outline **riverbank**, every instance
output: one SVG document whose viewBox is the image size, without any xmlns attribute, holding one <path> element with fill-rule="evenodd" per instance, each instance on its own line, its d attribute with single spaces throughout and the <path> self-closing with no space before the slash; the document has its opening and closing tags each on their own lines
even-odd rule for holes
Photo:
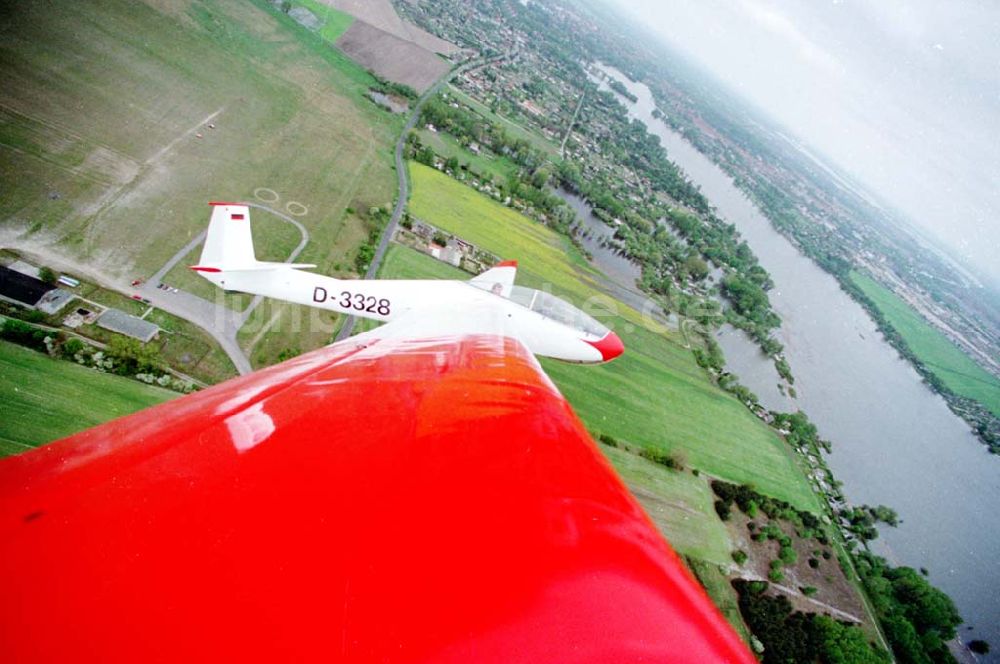
<svg viewBox="0 0 1000 664">
<path fill-rule="evenodd" d="M 831 275 L 821 270 L 775 229 L 720 168 L 651 114 L 655 107 L 647 87 L 622 79 L 640 101 L 635 105 L 626 104 L 631 117 L 643 122 L 657 136 L 670 155 L 727 220 L 735 224 L 774 281 L 770 299 L 784 322 L 777 333 L 796 376 L 796 400 L 779 394 L 772 371 L 763 371 L 760 350 L 721 340 L 728 364 L 765 403 L 778 402 L 804 410 L 834 444 L 828 462 L 852 503 L 889 504 L 899 511 L 903 524 L 884 533 L 876 548 L 894 562 L 929 568 L 932 580 L 952 596 L 973 629 L 962 636 L 983 638 L 994 643 L 1000 640 L 1000 604 L 983 576 L 1000 556 L 1000 516 L 987 506 L 1000 503 L 1000 468 L 967 427 L 880 336 L 874 322 Z"/>
</svg>

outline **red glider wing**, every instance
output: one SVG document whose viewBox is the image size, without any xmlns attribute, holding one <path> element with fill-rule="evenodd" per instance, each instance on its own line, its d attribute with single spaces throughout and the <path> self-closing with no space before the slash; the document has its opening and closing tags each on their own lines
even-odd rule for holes
<svg viewBox="0 0 1000 664">
<path fill-rule="evenodd" d="M 472 335 L 437 340 L 350 340 L 90 430 L 0 463 L 0 651 L 6 661 L 334 660 L 356 662 L 753 662 L 751 656 L 635 502 L 533 357 L 520 343 L 500 336 Z"/>
</svg>

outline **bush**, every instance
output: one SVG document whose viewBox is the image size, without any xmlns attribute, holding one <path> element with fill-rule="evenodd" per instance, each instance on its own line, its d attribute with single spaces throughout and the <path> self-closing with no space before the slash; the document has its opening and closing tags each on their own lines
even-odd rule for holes
<svg viewBox="0 0 1000 664">
<path fill-rule="evenodd" d="M 976 639 L 969 642 L 968 646 L 970 650 L 974 653 L 984 655 L 990 653 L 990 647 L 989 643 L 983 640 Z"/>
<path fill-rule="evenodd" d="M 108 345 L 106 356 L 114 360 L 113 366 L 115 373 L 119 375 L 133 375 L 140 372 L 153 373 L 162 373 L 164 367 L 157 350 L 153 347 L 143 344 L 137 340 L 120 336 L 115 336 Z M 110 365 L 104 368 L 112 368 Z"/>
<path fill-rule="evenodd" d="M 773 582 L 778 583 L 784 580 L 784 575 L 781 569 L 771 569 L 768 574 L 768 579 Z"/>
<path fill-rule="evenodd" d="M 748 558 L 748 554 L 742 550 L 735 550 L 732 554 L 732 558 L 737 564 L 741 565 L 746 562 Z"/>
<path fill-rule="evenodd" d="M 818 591 L 817 587 L 808 586 L 800 587 L 800 590 L 805 596 L 810 597 L 814 596 Z"/>
<path fill-rule="evenodd" d="M 40 351 L 47 352 L 47 347 L 45 341 L 47 333 L 19 320 L 13 319 L 7 319 L 0 328 L 0 338 Z"/>
<path fill-rule="evenodd" d="M 278 362 L 283 362 L 289 359 L 291 359 L 300 355 L 302 351 L 297 347 L 292 348 L 285 348 L 278 354 L 277 358 Z"/>
<path fill-rule="evenodd" d="M 79 338 L 74 337 L 67 340 L 62 347 L 62 352 L 65 358 L 74 358 L 76 354 L 84 350 L 86 346 Z"/>
<path fill-rule="evenodd" d="M 599 442 L 610 447 L 619 447 L 619 444 L 616 438 L 608 434 L 603 433 L 598 436 Z"/>
<path fill-rule="evenodd" d="M 673 454 L 663 451 L 651 449 L 644 449 L 639 452 L 640 456 L 657 464 L 662 465 L 670 469 L 679 471 L 684 469 L 684 459 L 678 454 Z"/>
<path fill-rule="evenodd" d="M 818 569 L 818 568 L 820 564 L 819 560 L 816 558 L 809 558 L 808 563 L 809 567 L 813 569 Z"/>
<path fill-rule="evenodd" d="M 355 257 L 355 269 L 360 274 L 364 274 L 374 257 L 375 251 L 375 247 L 370 243 L 366 243 L 361 245 Z"/>
<path fill-rule="evenodd" d="M 42 266 L 39 271 L 39 279 L 45 283 L 50 285 L 54 285 L 57 281 L 58 277 L 56 273 L 50 268 L 46 266 Z"/>
</svg>

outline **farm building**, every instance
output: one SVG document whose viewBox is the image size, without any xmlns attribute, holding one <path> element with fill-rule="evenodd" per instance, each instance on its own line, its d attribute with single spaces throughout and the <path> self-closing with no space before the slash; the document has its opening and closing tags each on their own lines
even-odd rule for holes
<svg viewBox="0 0 1000 664">
<path fill-rule="evenodd" d="M 4 266 L 0 266 L 0 299 L 41 311 L 47 314 L 53 314 L 60 310 L 74 296 L 68 292 L 54 288 L 50 285 L 34 277 L 24 273 Z"/>
<path fill-rule="evenodd" d="M 8 301 L 33 308 L 52 287 L 38 279 L 0 265 L 0 297 Z"/>
<path fill-rule="evenodd" d="M 107 309 L 97 320 L 97 325 L 102 328 L 134 338 L 146 343 L 155 338 L 159 331 L 158 326 L 135 316 L 130 315 L 117 309 Z"/>
</svg>

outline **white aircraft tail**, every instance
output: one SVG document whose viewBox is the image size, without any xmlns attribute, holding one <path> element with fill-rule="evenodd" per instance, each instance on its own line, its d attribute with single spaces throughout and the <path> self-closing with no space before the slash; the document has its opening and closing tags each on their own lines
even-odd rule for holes
<svg viewBox="0 0 1000 664">
<path fill-rule="evenodd" d="M 211 202 L 212 213 L 206 238 L 198 265 L 191 268 L 196 271 L 208 274 L 216 273 L 281 269 L 288 268 L 312 268 L 316 265 L 264 262 L 256 260 L 250 224 L 249 206 L 239 203 Z"/>
<path fill-rule="evenodd" d="M 244 204 L 212 202 L 212 213 L 206 239 L 199 263 L 199 267 L 214 268 L 221 270 L 253 269 L 257 263 L 254 250 L 249 217 L 249 207 Z"/>
<path fill-rule="evenodd" d="M 492 268 L 482 273 L 470 280 L 471 284 L 481 289 L 490 291 L 505 298 L 509 298 L 516 277 L 517 263 L 514 259 L 506 261 L 502 261 Z"/>
</svg>

